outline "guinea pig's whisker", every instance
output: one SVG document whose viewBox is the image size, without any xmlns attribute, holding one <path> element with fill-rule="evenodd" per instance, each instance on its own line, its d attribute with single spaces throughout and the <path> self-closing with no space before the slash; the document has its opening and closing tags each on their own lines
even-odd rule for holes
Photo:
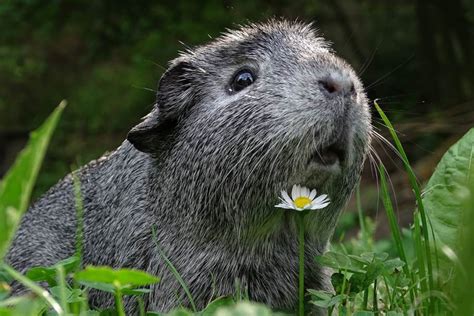
<svg viewBox="0 0 474 316">
<path fill-rule="evenodd" d="M 262 141 L 258 142 L 259 138 L 254 137 L 254 140 L 249 140 L 251 144 L 255 140 L 256 141 L 254 146 L 247 146 L 246 148 L 248 149 L 231 169 L 223 176 L 218 177 L 221 179 L 216 187 L 219 189 L 213 190 L 212 194 L 207 201 L 204 208 L 208 208 L 210 202 L 214 200 L 214 199 L 217 194 L 221 194 L 221 196 L 224 196 L 224 190 L 228 188 L 224 185 L 227 178 L 231 175 L 233 171 L 237 170 L 242 167 L 242 163 L 250 161 L 257 155 L 260 153 L 260 149 L 264 147 L 267 141 L 263 142 Z M 235 192 L 236 188 L 230 188 L 230 192 Z M 278 135 L 272 138 L 277 138 Z"/>
<path fill-rule="evenodd" d="M 245 190 L 246 187 L 249 180 L 253 173 L 257 168 L 267 157 L 278 144 L 279 146 L 279 142 L 274 142 L 268 149 L 266 153 L 256 162 L 254 166 L 250 171 L 246 179 L 241 187 L 240 191 L 236 199 L 238 201 Z"/>
<path fill-rule="evenodd" d="M 157 92 L 157 90 L 151 88 L 140 86 L 132 85 L 132 88 L 134 88 L 138 89 L 152 92 L 156 94 Z"/>
<path fill-rule="evenodd" d="M 291 138 L 289 138 L 288 141 L 287 141 L 283 144 L 270 165 L 269 174 L 272 175 L 274 171 L 274 169 L 279 158 L 279 157 L 286 148 L 290 143 L 291 142 Z M 270 180 L 273 177 L 269 176 L 266 183 L 266 187 L 269 187 L 271 183 L 270 184 Z"/>
<path fill-rule="evenodd" d="M 248 147 L 248 150 L 244 152 L 242 156 L 237 162 L 224 176 L 220 176 L 221 181 L 218 185 L 218 187 L 223 187 L 223 185 L 225 181 L 232 172 L 241 166 L 241 163 L 245 161 L 250 160 L 257 154 L 258 154 L 260 148 L 263 147 L 263 143 L 262 146 L 253 146 Z M 210 201 L 214 198 L 218 191 L 219 190 L 214 190 L 214 193 L 209 200 Z M 250 157 L 248 156 L 251 155 Z"/>
<path fill-rule="evenodd" d="M 412 54 L 411 56 L 387 73 L 381 76 L 380 78 L 376 80 L 371 84 L 366 87 L 366 90 L 370 90 L 369 89 L 378 85 L 384 81 L 394 73 L 398 70 L 407 65 L 415 56 L 415 54 Z"/>
<path fill-rule="evenodd" d="M 377 198 L 377 212 L 378 210 L 378 203 L 380 196 L 380 192 L 379 175 L 378 173 L 379 165 L 382 164 L 378 155 L 372 146 L 369 146 L 369 159 L 373 168 L 373 174 L 375 177 L 376 186 Z"/>
<path fill-rule="evenodd" d="M 383 39 L 381 39 L 377 44 L 371 54 L 364 63 L 361 68 L 358 72 L 359 77 L 361 77 L 369 67 L 371 64 L 380 46 L 383 41 Z"/>
<path fill-rule="evenodd" d="M 382 144 L 387 146 L 390 150 L 391 149 L 401 160 L 402 158 L 400 154 L 394 145 L 389 141 L 382 135 L 376 131 L 374 131 L 376 130 L 372 131 L 372 136 L 374 136 L 373 138 L 378 141 Z"/>
</svg>

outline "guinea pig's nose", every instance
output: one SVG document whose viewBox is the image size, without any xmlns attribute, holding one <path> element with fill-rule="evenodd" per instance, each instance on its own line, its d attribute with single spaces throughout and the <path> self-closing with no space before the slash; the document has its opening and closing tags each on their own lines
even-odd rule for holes
<svg viewBox="0 0 474 316">
<path fill-rule="evenodd" d="M 331 96 L 343 95 L 344 96 L 355 93 L 355 89 L 354 84 L 350 77 L 347 75 L 342 74 L 338 72 L 335 72 L 323 78 L 318 81 L 320 87 L 323 92 Z"/>
</svg>

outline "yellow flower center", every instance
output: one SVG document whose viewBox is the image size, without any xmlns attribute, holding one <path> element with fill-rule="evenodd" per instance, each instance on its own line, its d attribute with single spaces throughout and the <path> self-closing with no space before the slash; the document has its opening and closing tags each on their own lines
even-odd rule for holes
<svg viewBox="0 0 474 316">
<path fill-rule="evenodd" d="M 303 208 L 311 203 L 311 201 L 308 197 L 303 196 L 296 198 L 294 201 L 295 206 L 298 208 Z"/>
</svg>

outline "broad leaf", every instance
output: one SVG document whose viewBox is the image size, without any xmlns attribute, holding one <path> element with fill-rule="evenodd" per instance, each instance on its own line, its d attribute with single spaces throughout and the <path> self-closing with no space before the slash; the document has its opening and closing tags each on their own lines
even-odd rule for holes
<svg viewBox="0 0 474 316">
<path fill-rule="evenodd" d="M 48 146 L 50 139 L 65 106 L 67 102 L 63 101 L 55 110 L 43 124 L 40 128 L 31 133 L 29 142 L 17 158 L 13 166 L 7 173 L 0 183 L 0 260 L 3 259 L 12 237 L 16 230 L 22 215 L 27 209 L 33 187 Z"/>
<path fill-rule="evenodd" d="M 207 307 L 199 314 L 202 316 L 213 316 L 219 308 L 233 305 L 234 303 L 233 299 L 230 297 L 221 297 L 216 299 L 207 305 Z"/>
<path fill-rule="evenodd" d="M 431 229 L 435 236 L 438 254 L 448 251 L 458 252 L 457 245 L 459 236 L 460 228 L 464 214 L 463 202 L 462 195 L 469 192 L 468 181 L 469 177 L 474 177 L 474 129 L 471 129 L 466 135 L 449 149 L 442 158 L 429 181 L 424 192 L 423 198 L 423 202 L 431 224 Z M 449 270 L 453 269 L 453 264 L 445 255 L 440 262 L 440 268 L 439 275 L 445 278 L 450 275 Z"/>
<path fill-rule="evenodd" d="M 239 316 L 243 315 L 254 316 L 267 316 L 278 315 L 277 313 L 273 313 L 270 308 L 264 305 L 257 303 L 243 301 L 231 306 L 227 306 L 219 308 L 214 315 L 219 316 Z"/>
<path fill-rule="evenodd" d="M 55 286 L 57 278 L 57 267 L 62 266 L 66 274 L 70 273 L 76 269 L 80 263 L 79 257 L 73 256 L 66 259 L 62 260 L 58 262 L 52 266 L 48 267 L 33 267 L 27 271 L 26 276 L 30 279 L 37 282 L 45 281 L 51 286 Z"/>
<path fill-rule="evenodd" d="M 316 261 L 322 265 L 338 270 L 352 272 L 356 273 L 357 272 L 363 273 L 366 272 L 362 269 L 363 263 L 352 258 L 342 253 L 330 251 L 322 255 L 316 257 Z"/>
<path fill-rule="evenodd" d="M 81 282 L 96 283 L 109 284 L 120 288 L 151 285 L 159 282 L 160 279 L 145 272 L 132 269 L 113 269 L 109 267 L 100 267 L 88 266 L 85 270 L 75 273 L 75 279 Z"/>
</svg>

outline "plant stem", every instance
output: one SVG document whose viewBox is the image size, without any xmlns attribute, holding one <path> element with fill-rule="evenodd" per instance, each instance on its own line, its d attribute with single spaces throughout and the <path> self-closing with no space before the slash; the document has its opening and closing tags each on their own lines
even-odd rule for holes
<svg viewBox="0 0 474 316">
<path fill-rule="evenodd" d="M 60 265 L 56 267 L 57 275 L 57 281 L 60 291 L 60 303 L 62 307 L 65 314 L 68 315 L 69 311 L 67 300 L 66 287 L 67 287 L 66 282 L 66 276 L 64 266 Z"/>
<path fill-rule="evenodd" d="M 124 309 L 123 301 L 121 292 L 120 287 L 116 287 L 115 292 L 115 299 L 117 314 L 120 316 L 126 316 Z"/>
<path fill-rule="evenodd" d="M 304 235 L 304 216 L 307 215 L 303 212 L 300 212 L 297 217 L 298 222 L 299 250 L 299 307 L 298 312 L 299 316 L 304 316 L 304 295 L 305 291 L 304 284 L 304 254 L 305 250 Z"/>
<path fill-rule="evenodd" d="M 356 203 L 358 212 L 359 222 L 362 239 L 367 250 L 368 248 L 369 250 L 369 243 L 368 236 L 365 225 L 365 219 L 363 213 L 361 202 L 360 193 L 360 186 L 359 184 L 356 188 Z"/>
<path fill-rule="evenodd" d="M 378 315 L 378 307 L 377 290 L 377 279 L 374 280 L 373 295 L 373 311 L 375 315 Z"/>
<path fill-rule="evenodd" d="M 363 302 L 362 306 L 362 310 L 367 310 L 368 302 L 369 289 L 367 288 L 364 292 Z"/>
<path fill-rule="evenodd" d="M 39 286 L 35 283 L 11 267 L 6 264 L 3 264 L 2 267 L 8 274 L 27 288 L 40 297 L 46 301 L 48 305 L 52 307 L 58 315 L 64 315 L 64 311 L 60 305 L 51 295 L 48 291 Z"/>
<path fill-rule="evenodd" d="M 146 314 L 145 308 L 144 301 L 142 296 L 138 296 L 137 299 L 139 310 L 139 316 L 145 316 Z"/>
</svg>

